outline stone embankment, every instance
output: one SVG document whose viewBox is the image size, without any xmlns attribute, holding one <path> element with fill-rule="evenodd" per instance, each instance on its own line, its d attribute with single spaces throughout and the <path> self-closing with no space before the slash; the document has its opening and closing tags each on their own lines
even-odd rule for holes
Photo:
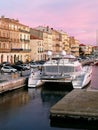
<svg viewBox="0 0 98 130">
<path fill-rule="evenodd" d="M 14 73 L 10 74 L 4 73 L 0 73 L 0 93 L 6 92 L 9 91 L 20 88 L 26 85 L 28 76 L 29 76 L 30 72 L 31 71 L 24 71 L 26 72 L 18 73 Z"/>
<path fill-rule="evenodd" d="M 26 85 L 26 78 L 24 77 L 20 77 L 22 78 L 19 78 L 7 81 L 0 83 L 0 93 L 7 92 L 5 91 L 10 91 L 16 89 L 17 89 Z"/>
</svg>

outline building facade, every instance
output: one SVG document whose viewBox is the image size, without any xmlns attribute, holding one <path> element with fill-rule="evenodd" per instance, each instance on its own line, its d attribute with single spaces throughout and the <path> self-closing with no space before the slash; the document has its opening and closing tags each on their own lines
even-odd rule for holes
<svg viewBox="0 0 98 130">
<path fill-rule="evenodd" d="M 18 61 L 19 60 L 23 60 L 21 61 L 26 62 L 28 59 L 29 61 L 30 53 L 30 30 L 28 26 L 21 24 L 20 24 L 18 20 L 17 20 L 6 18 L 3 16 L 0 19 L 0 63 L 4 62 L 5 61 L 12 63 L 14 63 Z"/>
</svg>

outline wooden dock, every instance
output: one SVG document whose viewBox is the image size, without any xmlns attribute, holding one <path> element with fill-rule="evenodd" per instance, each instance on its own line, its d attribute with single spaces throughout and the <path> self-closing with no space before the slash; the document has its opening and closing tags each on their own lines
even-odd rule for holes
<svg viewBox="0 0 98 130">
<path fill-rule="evenodd" d="M 65 117 L 63 118 L 68 117 L 80 118 L 83 117 L 81 118 L 94 119 L 98 119 L 98 92 L 90 91 L 88 91 L 84 89 L 75 89 L 67 95 L 56 104 L 50 109 L 50 116 L 51 118 L 55 116 L 56 117 L 62 117 L 60 118 Z"/>
<path fill-rule="evenodd" d="M 68 117 L 77 118 L 82 118 L 90 120 L 98 120 L 98 82 L 97 84 L 98 80 L 98 66 L 96 67 L 94 67 L 93 70 L 94 70 L 92 76 L 92 80 L 90 86 L 86 89 L 75 89 L 73 90 L 69 93 L 53 106 L 51 107 L 50 112 L 50 117 L 51 119 L 55 117 L 59 117 L 64 118 Z"/>
</svg>

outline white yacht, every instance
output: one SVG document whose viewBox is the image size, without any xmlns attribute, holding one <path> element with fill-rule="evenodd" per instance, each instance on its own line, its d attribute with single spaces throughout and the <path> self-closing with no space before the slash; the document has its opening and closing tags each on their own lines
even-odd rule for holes
<svg viewBox="0 0 98 130">
<path fill-rule="evenodd" d="M 69 82 L 70 83 L 72 84 L 73 88 L 82 88 L 86 86 L 91 80 L 92 72 L 92 66 L 82 66 L 82 64 L 77 60 L 75 59 L 77 58 L 72 55 L 65 55 L 67 54 L 63 51 L 61 56 L 60 56 L 53 58 L 50 57 L 50 60 L 44 63 L 43 68 L 42 66 L 42 71 L 38 71 L 35 73 L 35 77 L 32 77 L 31 81 L 29 78 L 28 86 L 30 86 L 31 83 L 34 88 L 35 85 L 35 87 L 46 82 L 61 82 L 65 83 L 65 84 Z M 50 55 L 51 55 L 50 51 L 49 54 Z"/>
</svg>

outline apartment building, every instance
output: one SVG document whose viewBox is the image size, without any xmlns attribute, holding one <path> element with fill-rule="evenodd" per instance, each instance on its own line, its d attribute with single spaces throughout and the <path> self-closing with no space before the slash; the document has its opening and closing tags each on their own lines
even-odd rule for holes
<svg viewBox="0 0 98 130">
<path fill-rule="evenodd" d="M 31 60 L 35 61 L 44 60 L 45 59 L 44 54 L 44 48 L 43 39 L 40 38 L 36 36 L 32 35 L 30 37 L 30 41 L 31 55 Z"/>
<path fill-rule="evenodd" d="M 40 51 L 40 56 L 41 54 L 40 59 L 41 60 L 46 60 L 48 58 L 47 55 L 47 51 L 50 50 L 52 51 L 53 49 L 52 39 L 52 35 L 51 30 L 47 27 L 48 28 L 41 27 L 43 26 L 38 26 L 38 27 L 31 29 L 29 30 L 31 30 L 30 33 L 32 35 L 38 38 L 39 39 L 36 39 L 36 43 L 37 42 L 38 42 L 37 40 L 41 39 L 42 40 L 44 41 L 39 41 L 41 42 L 40 45 L 42 45 L 43 46 L 39 46 L 36 48 L 40 48 L 38 49 L 43 51 Z M 35 39 L 32 39 L 32 43 L 34 40 Z M 37 44 L 35 45 L 39 45 L 40 44 Z M 39 59 L 38 57 L 36 58 Z M 35 55 L 37 56 L 39 55 Z"/>
<path fill-rule="evenodd" d="M 30 28 L 30 41 L 31 55 L 31 60 L 36 60 L 34 61 L 39 60 L 45 60 L 45 56 L 46 58 L 45 54 L 46 56 L 45 52 L 47 41 L 45 44 L 45 40 L 44 37 L 45 37 L 43 33 L 44 32 L 33 28 Z"/>
<path fill-rule="evenodd" d="M 69 39 L 69 45 L 71 54 L 75 56 L 79 56 L 79 41 L 78 40 L 73 37 L 75 36 L 70 36 Z"/>
<path fill-rule="evenodd" d="M 60 34 L 60 32 L 52 28 L 51 32 L 52 30 L 52 36 L 53 50 L 54 55 L 55 54 L 61 51 L 62 51 L 63 48 L 61 39 Z"/>
<path fill-rule="evenodd" d="M 86 48 L 85 55 L 89 55 L 92 54 L 93 50 L 93 47 L 90 45 L 86 45 Z"/>
<path fill-rule="evenodd" d="M 92 50 L 93 55 L 98 57 L 98 46 L 94 46 L 93 45 Z"/>
<path fill-rule="evenodd" d="M 18 20 L 7 18 L 6 19 L 3 15 L 0 19 L 0 63 L 4 62 L 5 61 L 12 63 L 14 63 L 18 61 L 19 60 L 23 60 L 21 61 L 25 62 L 30 59 L 30 31 L 29 27 L 18 22 L 20 21 Z"/>
<path fill-rule="evenodd" d="M 62 49 L 65 50 L 66 53 L 69 54 L 70 54 L 69 39 L 68 34 L 61 30 L 62 31 L 58 31 L 60 32 L 60 37 L 62 45 Z"/>
</svg>

